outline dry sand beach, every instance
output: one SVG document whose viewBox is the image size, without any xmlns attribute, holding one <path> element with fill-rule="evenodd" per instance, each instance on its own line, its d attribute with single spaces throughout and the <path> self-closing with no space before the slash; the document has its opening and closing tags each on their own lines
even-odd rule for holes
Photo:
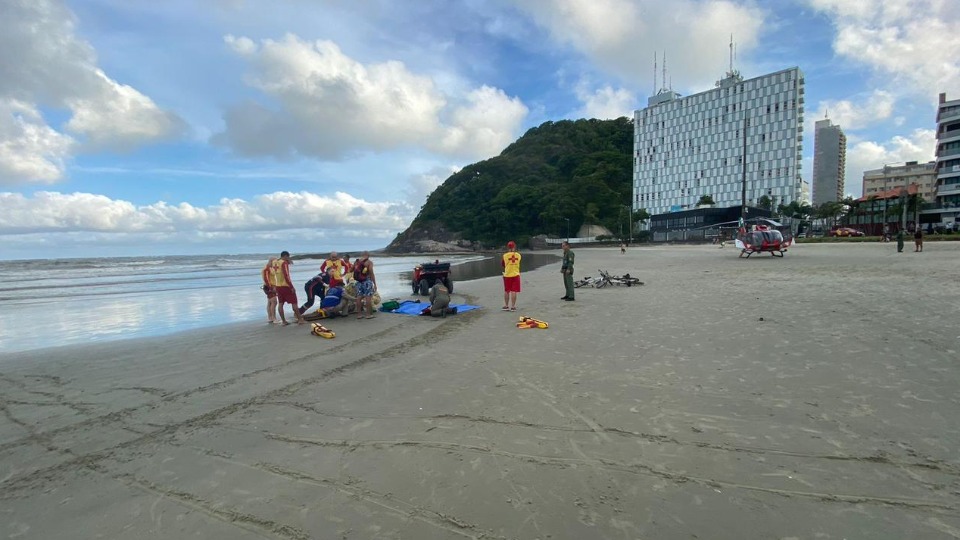
<svg viewBox="0 0 960 540">
<path fill-rule="evenodd" d="M 267 539 L 595 539 L 936 539 L 960 536 L 960 243 L 928 243 L 926 252 L 897 254 L 893 244 L 801 245 L 782 258 L 737 259 L 735 249 L 712 246 L 577 250 L 577 277 L 604 269 L 639 276 L 646 286 L 578 290 L 576 303 L 563 302 L 559 262 L 524 274 L 519 313 L 501 312 L 502 289 L 498 278 L 456 284 L 455 301 L 482 304 L 484 309 L 440 319 L 383 314 L 372 320 L 330 320 L 336 340 L 314 338 L 305 327 L 245 323 L 168 337 L 0 356 L 0 537 L 31 539 L 141 538 Z M 520 313 L 549 321 L 547 330 L 519 330 L 513 326 Z"/>
</svg>

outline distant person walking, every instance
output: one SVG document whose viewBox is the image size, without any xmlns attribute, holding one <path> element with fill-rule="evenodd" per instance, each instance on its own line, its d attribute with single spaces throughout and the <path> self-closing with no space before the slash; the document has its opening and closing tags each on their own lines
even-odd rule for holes
<svg viewBox="0 0 960 540">
<path fill-rule="evenodd" d="M 373 262 L 369 258 L 369 253 L 365 250 L 360 257 L 353 262 L 353 277 L 356 283 L 357 296 L 356 297 L 357 319 L 364 318 L 363 313 L 365 303 L 369 310 L 365 318 L 370 319 L 375 318 L 373 302 L 373 295 L 377 288 L 376 279 L 374 272 Z"/>
<path fill-rule="evenodd" d="M 273 324 L 277 324 L 277 308 L 278 302 L 276 289 L 273 284 L 273 264 L 277 259 L 274 257 L 270 257 L 267 263 L 261 272 L 263 284 L 261 288 L 267 297 L 267 304 L 266 308 L 268 317 L 268 323 Z"/>
<path fill-rule="evenodd" d="M 904 245 L 904 234 L 902 229 L 898 230 L 896 237 L 897 239 L 897 251 L 898 253 L 903 251 Z"/>
<path fill-rule="evenodd" d="M 923 252 L 923 236 L 922 229 L 918 226 L 914 234 L 915 248 L 915 252 Z"/>
<path fill-rule="evenodd" d="M 520 268 L 522 256 L 516 250 L 516 243 L 510 240 L 507 244 L 507 252 L 502 255 L 501 262 L 504 290 L 504 300 L 503 311 L 516 311 L 516 306 L 517 296 L 521 291 Z"/>
<path fill-rule="evenodd" d="M 621 254 L 625 254 L 626 252 L 626 247 L 625 243 L 620 242 L 620 250 Z"/>
<path fill-rule="evenodd" d="M 278 313 L 283 325 L 289 324 L 286 320 L 284 310 L 284 304 L 289 303 L 297 320 L 298 324 L 303 324 L 306 322 L 303 318 L 299 310 L 296 292 L 293 286 L 289 271 L 289 266 L 291 263 L 289 251 L 282 251 L 279 258 L 272 263 L 272 271 L 273 284 L 276 289 L 278 301 Z"/>
<path fill-rule="evenodd" d="M 571 250 L 569 242 L 565 241 L 562 244 L 563 254 L 561 272 L 563 276 L 563 280 L 566 294 L 560 300 L 569 301 L 575 301 L 573 277 L 575 257 L 575 253 Z"/>
</svg>

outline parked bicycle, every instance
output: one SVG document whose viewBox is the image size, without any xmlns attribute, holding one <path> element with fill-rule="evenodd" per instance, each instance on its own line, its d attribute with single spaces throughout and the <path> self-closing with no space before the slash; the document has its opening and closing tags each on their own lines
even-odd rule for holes
<svg viewBox="0 0 960 540">
<path fill-rule="evenodd" d="M 599 278 L 587 276 L 574 282 L 574 288 L 591 287 L 597 287 L 597 283 L 601 280 Z"/>
<path fill-rule="evenodd" d="M 633 286 L 641 286 L 645 284 L 637 278 L 632 276 L 628 273 L 621 276 L 611 274 L 602 270 L 599 270 L 601 276 L 600 281 L 596 286 L 597 288 L 601 288 L 607 285 L 624 285 L 628 287 Z"/>
</svg>

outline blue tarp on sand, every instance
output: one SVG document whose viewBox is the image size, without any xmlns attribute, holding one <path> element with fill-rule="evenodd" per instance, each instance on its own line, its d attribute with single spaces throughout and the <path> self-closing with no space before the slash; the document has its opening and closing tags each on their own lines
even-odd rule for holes
<svg viewBox="0 0 960 540">
<path fill-rule="evenodd" d="M 420 315 L 422 311 L 430 306 L 430 302 L 419 302 L 405 301 L 395 310 L 389 312 L 406 315 Z M 481 306 L 462 304 L 450 304 L 450 307 L 456 307 L 458 313 L 461 313 L 475 309 L 479 309 Z"/>
</svg>

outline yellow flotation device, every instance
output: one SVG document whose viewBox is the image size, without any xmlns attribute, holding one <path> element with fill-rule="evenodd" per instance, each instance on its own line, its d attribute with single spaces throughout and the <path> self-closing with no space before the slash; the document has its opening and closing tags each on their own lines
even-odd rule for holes
<svg viewBox="0 0 960 540">
<path fill-rule="evenodd" d="M 305 320 L 310 321 L 328 318 L 329 314 L 326 310 L 322 308 L 318 308 L 315 312 L 309 313 L 303 316 Z"/>
<path fill-rule="evenodd" d="M 329 329 L 318 323 L 312 323 L 311 333 L 316 336 L 321 337 L 328 339 L 331 339 L 335 337 L 335 333 Z"/>
<path fill-rule="evenodd" d="M 550 325 L 546 322 L 529 317 L 525 316 L 520 316 L 519 320 L 516 324 L 517 328 L 523 329 L 534 328 L 543 329 L 547 329 Z"/>
</svg>

